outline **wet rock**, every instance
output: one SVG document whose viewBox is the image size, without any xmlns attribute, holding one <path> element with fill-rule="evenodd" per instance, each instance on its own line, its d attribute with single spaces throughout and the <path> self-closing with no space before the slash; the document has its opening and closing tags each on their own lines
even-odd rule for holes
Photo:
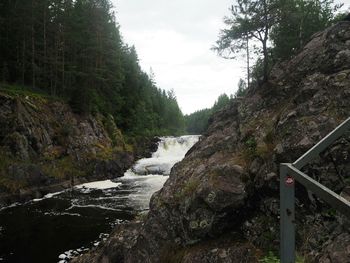
<svg viewBox="0 0 350 263">
<path fill-rule="evenodd" d="M 33 96 L 13 96 L 1 91 L 0 96 L 0 154 L 2 159 L 0 170 L 0 198 L 12 194 L 18 197 L 18 192 L 25 189 L 25 196 L 38 196 L 36 187 L 45 187 L 52 184 L 63 183 L 70 178 L 86 176 L 87 180 L 110 178 L 121 176 L 131 165 L 134 159 L 133 153 L 127 148 L 119 131 L 112 117 L 99 115 L 93 116 L 86 115 L 82 116 L 74 114 L 68 105 L 60 101 Z M 13 200 L 7 196 L 5 200 Z"/>
<path fill-rule="evenodd" d="M 27 138 L 23 135 L 17 132 L 14 132 L 6 137 L 3 142 L 3 144 L 9 148 L 13 155 L 17 157 L 22 160 L 29 160 L 29 146 Z"/>
<path fill-rule="evenodd" d="M 205 246 L 203 247 L 190 249 L 188 252 L 187 251 L 180 262 L 187 263 L 194 263 L 198 262 L 209 263 L 232 263 L 249 262 L 253 263 L 255 262 L 259 262 L 256 253 L 256 249 L 248 244 L 240 244 L 239 243 L 229 246 L 220 244 L 217 247 L 213 246 Z"/>
<path fill-rule="evenodd" d="M 330 244 L 321 252 L 323 255 L 319 260 L 320 263 L 339 263 L 350 262 L 350 234 L 348 233 L 343 233 L 330 242 Z"/>
<path fill-rule="evenodd" d="M 258 88 L 248 90 L 246 97 L 233 100 L 227 108 L 216 113 L 209 121 L 209 128 L 198 143 L 188 152 L 185 159 L 174 166 L 164 187 L 152 197 L 148 216 L 135 232 L 131 229 L 117 230 L 115 236 L 125 241 L 132 237 L 133 242 L 126 241 L 130 247 L 125 246 L 119 241 L 111 241 L 107 244 L 116 253 L 109 257 L 105 254 L 102 262 L 172 262 L 164 260 L 164 255 L 180 262 L 238 262 L 242 255 L 250 255 L 244 244 L 252 245 L 264 252 L 278 250 L 279 242 L 279 163 L 284 162 L 294 162 L 315 143 L 326 135 L 349 116 L 350 108 L 350 88 L 348 74 L 350 64 L 348 60 L 350 33 L 350 22 L 341 22 L 321 32 L 317 33 L 301 52 L 289 61 L 281 63 L 272 70 L 269 82 Z M 310 194 L 298 183 L 296 190 L 298 215 L 296 219 L 297 229 L 297 249 L 313 262 L 349 262 L 348 233 L 341 234 L 345 225 L 329 206 L 317 199 L 310 200 Z M 350 183 L 349 173 L 350 139 L 348 134 L 335 142 L 324 152 L 302 170 L 310 176 L 338 193 L 346 192 L 342 190 Z M 241 237 L 234 246 L 220 246 L 208 245 L 208 242 L 217 242 L 225 234 L 234 237 Z M 84 258 L 88 262 L 97 262 L 106 247 L 102 247 Z M 256 262 L 252 257 L 246 262 Z M 94 253 L 100 256 L 93 258 Z"/>
<path fill-rule="evenodd" d="M 24 186 L 44 186 L 50 184 L 50 183 L 56 181 L 52 178 L 48 177 L 43 174 L 41 170 L 37 165 L 29 164 L 14 164 L 8 167 L 8 176 L 16 181 L 20 182 L 24 184 Z"/>
<path fill-rule="evenodd" d="M 116 153 L 111 160 L 97 160 L 94 169 L 92 176 L 97 179 L 102 178 L 112 178 L 121 177 L 123 176 L 125 171 L 133 164 L 134 160 L 133 156 L 131 153 L 119 152 L 121 153 Z"/>
</svg>

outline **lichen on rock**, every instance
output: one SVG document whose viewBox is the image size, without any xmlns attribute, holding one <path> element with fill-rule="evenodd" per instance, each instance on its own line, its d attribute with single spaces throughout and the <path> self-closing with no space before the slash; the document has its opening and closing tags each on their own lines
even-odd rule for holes
<svg viewBox="0 0 350 263">
<path fill-rule="evenodd" d="M 123 137 L 112 116 L 97 115 L 93 116 L 89 115 L 85 116 L 74 114 L 67 104 L 59 100 L 32 93 L 25 96 L 13 92 L 9 89 L 3 89 L 0 93 L 0 151 L 2 158 L 0 165 L 0 202 L 24 200 L 34 197 L 38 197 L 38 193 L 44 194 L 49 190 L 50 186 L 60 184 L 65 187 L 75 180 L 76 184 L 81 180 L 85 181 L 122 176 L 127 168 L 133 163 L 134 157 L 125 143 Z"/>
<path fill-rule="evenodd" d="M 277 251 L 279 242 L 279 195 L 278 168 L 280 162 L 293 162 L 350 115 L 350 65 L 349 60 L 350 22 L 344 21 L 316 34 L 300 53 L 289 61 L 279 64 L 272 70 L 269 81 L 260 87 L 248 91 L 246 97 L 233 100 L 230 106 L 218 112 L 211 118 L 209 128 L 198 143 L 190 150 L 183 161 L 175 165 L 165 186 L 152 197 L 148 217 L 136 226 L 121 226 L 111 236 L 109 241 L 89 255 L 78 258 L 74 262 L 173 262 L 222 262 L 257 262 L 263 251 Z M 342 240 L 348 240 L 349 230 L 334 212 L 320 200 L 316 199 L 302 187 L 297 185 L 296 191 L 297 201 L 297 250 L 311 262 L 349 262 L 349 244 L 340 244 Z M 305 172 L 338 193 L 350 184 L 350 133 L 334 143 L 313 162 L 304 168 Z M 249 256 L 247 261 L 239 261 L 242 254 Z M 114 240 L 117 238 L 123 239 L 123 243 Z M 234 238 L 236 242 L 228 242 Z"/>
</svg>

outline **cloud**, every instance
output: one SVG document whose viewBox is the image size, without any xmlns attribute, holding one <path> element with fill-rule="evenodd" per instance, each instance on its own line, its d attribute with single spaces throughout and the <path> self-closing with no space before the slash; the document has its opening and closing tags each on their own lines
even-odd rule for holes
<svg viewBox="0 0 350 263">
<path fill-rule="evenodd" d="M 244 77 L 244 61 L 225 60 L 218 57 L 210 49 L 217 39 L 218 33 L 223 26 L 222 17 L 228 14 L 228 7 L 232 4 L 231 0 L 224 0 L 220 1 L 206 0 L 197 1 L 193 0 L 179 0 L 175 1 L 155 0 L 150 1 L 142 0 L 120 0 L 114 2 L 117 13 L 117 20 L 121 27 L 121 31 L 125 41 L 130 45 L 135 44 L 142 68 L 147 72 L 152 67 L 158 87 L 168 90 L 174 89 L 180 106 L 184 113 L 189 113 L 204 108 L 211 107 L 219 95 L 223 93 L 231 94 L 235 92 L 240 75 Z"/>
</svg>

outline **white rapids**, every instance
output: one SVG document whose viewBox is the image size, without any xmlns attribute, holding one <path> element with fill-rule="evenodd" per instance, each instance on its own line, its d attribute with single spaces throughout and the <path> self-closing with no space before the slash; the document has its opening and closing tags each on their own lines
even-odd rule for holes
<svg viewBox="0 0 350 263">
<path fill-rule="evenodd" d="M 111 196 L 117 203 L 121 203 L 140 210 L 149 210 L 149 201 L 153 193 L 161 189 L 168 178 L 170 171 L 174 164 L 182 160 L 188 151 L 199 139 L 200 135 L 186 135 L 188 136 L 174 137 L 161 137 L 159 142 L 157 151 L 153 153 L 151 158 L 144 158 L 136 162 L 132 168 L 125 172 L 124 176 L 116 179 L 112 181 L 108 180 L 104 181 L 98 181 L 77 186 L 76 185 L 76 190 L 88 193 L 90 191 L 94 189 L 98 189 L 106 191 L 112 191 Z M 117 193 L 123 192 L 123 185 L 128 188 L 126 195 L 121 195 Z"/>
<path fill-rule="evenodd" d="M 151 158 L 147 158 L 139 160 L 133 167 L 132 170 L 135 173 L 140 175 L 155 174 L 169 175 L 170 171 L 174 164 L 182 160 L 189 149 L 198 141 L 199 137 L 198 135 L 188 135 L 190 136 L 172 137 L 162 137 L 157 150 L 152 156 Z"/>
<path fill-rule="evenodd" d="M 161 137 L 159 142 L 157 151 L 153 153 L 151 158 L 145 158 L 136 162 L 132 168 L 125 172 L 124 176 L 113 180 L 97 181 L 76 186 L 75 189 L 82 193 L 88 194 L 96 190 L 104 191 L 102 196 L 87 199 L 87 203 L 81 200 L 72 201 L 72 206 L 66 210 L 73 210 L 79 208 L 97 208 L 105 210 L 120 211 L 128 207 L 140 212 L 149 210 L 149 202 L 153 193 L 161 189 L 164 184 L 169 177 L 170 171 L 174 164 L 182 160 L 188 151 L 199 139 L 198 135 L 192 136 L 170 137 Z M 79 250 L 69 250 L 59 255 L 59 263 L 67 263 L 73 254 L 79 254 Z M 95 241 L 94 246 L 98 245 L 99 241 Z"/>
<path fill-rule="evenodd" d="M 50 193 L 39 199 L 35 199 L 24 204 L 15 204 L 0 210 L 0 244 L 6 244 L 5 249 L 0 248 L 0 261 L 13 258 L 18 259 L 25 248 L 34 253 L 33 258 L 41 257 L 41 248 L 49 242 L 55 244 L 46 247 L 47 254 L 56 255 L 56 262 L 67 263 L 73 257 L 92 247 L 98 246 L 99 242 L 103 241 L 114 226 L 133 219 L 137 215 L 149 210 L 149 202 L 152 194 L 161 189 L 168 178 L 173 165 L 182 160 L 190 148 L 199 140 L 199 136 L 184 136 L 180 137 L 162 137 L 159 142 L 157 151 L 149 158 L 141 159 L 121 177 L 110 180 L 97 181 L 74 186 L 74 191 L 70 189 L 55 193 Z M 32 236 L 33 230 L 38 228 L 38 221 L 45 229 L 50 227 L 50 234 L 42 230 L 33 240 Z M 19 221 L 21 225 L 20 232 L 15 222 Z M 54 222 L 59 222 L 56 227 L 52 227 Z M 29 248 L 27 244 L 32 244 Z"/>
</svg>

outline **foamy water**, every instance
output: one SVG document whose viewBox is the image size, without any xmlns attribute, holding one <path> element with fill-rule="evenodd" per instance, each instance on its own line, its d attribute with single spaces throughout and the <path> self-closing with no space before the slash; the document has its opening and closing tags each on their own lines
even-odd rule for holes
<svg viewBox="0 0 350 263">
<path fill-rule="evenodd" d="M 198 140 L 200 136 L 184 136 L 180 137 L 162 137 L 157 150 L 150 158 L 141 159 L 121 177 L 110 180 L 96 181 L 75 186 L 73 192 L 69 189 L 61 192 L 47 194 L 44 198 L 34 200 L 23 205 L 17 204 L 0 211 L 0 262 L 23 262 L 23 254 L 27 262 L 35 262 L 39 263 L 54 262 L 67 263 L 70 258 L 83 252 L 90 248 L 98 245 L 100 241 L 104 240 L 115 225 L 131 220 L 137 215 L 149 209 L 149 201 L 153 193 L 161 189 L 167 179 L 173 165 L 183 159 L 186 153 Z"/>
<path fill-rule="evenodd" d="M 174 164 L 182 160 L 187 152 L 198 140 L 200 136 L 194 135 L 189 136 L 173 137 L 162 137 L 157 150 L 155 153 L 153 153 L 151 158 L 147 158 L 139 160 L 133 167 L 132 171 L 140 175 L 154 174 L 158 174 L 169 175 L 170 171 Z"/>
</svg>

